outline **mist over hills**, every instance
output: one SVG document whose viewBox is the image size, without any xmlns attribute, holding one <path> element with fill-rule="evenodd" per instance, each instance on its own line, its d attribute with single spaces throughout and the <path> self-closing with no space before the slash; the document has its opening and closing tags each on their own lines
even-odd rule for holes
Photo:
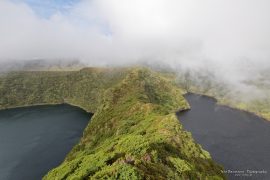
<svg viewBox="0 0 270 180">
<path fill-rule="evenodd" d="M 235 73 L 235 69 L 226 71 L 213 64 L 209 63 L 202 65 L 190 65 L 186 64 L 174 66 L 174 64 L 164 63 L 163 61 L 157 62 L 153 64 L 151 60 L 141 60 L 134 64 L 110 65 L 103 65 L 100 67 L 125 67 L 142 66 L 164 73 L 172 73 L 177 77 L 176 81 L 180 88 L 184 89 L 188 92 L 192 92 L 207 95 L 215 98 L 222 104 L 252 112 L 269 120 L 270 116 L 269 105 L 270 107 L 270 75 L 269 77 L 270 68 L 266 65 L 260 68 L 251 62 L 243 64 L 242 69 L 238 69 L 239 73 Z M 43 59 L 39 60 L 17 61 L 17 64 L 13 61 L 5 63 L 5 66 L 2 66 L 2 73 L 7 73 L 10 71 L 70 71 L 79 70 L 83 68 L 88 67 L 87 63 L 79 60 L 69 59 L 47 60 Z"/>
<path fill-rule="evenodd" d="M 187 69 L 191 71 L 207 71 L 215 75 L 220 82 L 230 82 L 232 87 L 244 91 L 243 82 L 256 78 L 261 71 L 266 71 L 270 69 L 270 40 L 269 36 L 270 26 L 270 14 L 268 9 L 270 1 L 240 0 L 236 2 L 232 0 L 215 2 L 211 0 L 201 2 L 197 0 L 186 1 L 170 0 L 147 0 L 129 1 L 113 0 L 109 2 L 105 0 L 97 0 L 65 1 L 54 4 L 55 1 L 40 1 L 33 3 L 29 1 L 9 1 L 5 0 L 0 2 L 0 23 L 1 27 L 0 32 L 0 62 L 6 61 L 20 63 L 20 61 L 38 59 L 52 60 L 78 59 L 88 66 L 126 66 L 146 62 L 152 66 L 159 64 L 180 71 Z"/>
</svg>

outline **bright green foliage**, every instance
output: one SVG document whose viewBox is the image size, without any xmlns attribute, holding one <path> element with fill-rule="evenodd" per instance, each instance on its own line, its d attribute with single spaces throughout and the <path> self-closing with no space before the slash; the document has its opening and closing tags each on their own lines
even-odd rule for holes
<svg viewBox="0 0 270 180">
<path fill-rule="evenodd" d="M 153 72 L 143 68 L 135 68 L 122 71 L 118 70 L 116 74 L 110 76 L 99 81 L 98 85 L 94 86 L 95 82 L 89 82 L 80 83 L 77 78 L 75 87 L 71 88 L 72 92 L 78 92 L 78 100 L 75 94 L 68 96 L 63 93 L 59 93 L 76 104 L 81 106 L 89 110 L 93 109 L 95 113 L 85 130 L 83 136 L 78 144 L 72 150 L 61 165 L 50 171 L 43 180 L 86 179 L 170 179 L 225 179 L 221 172 L 222 168 L 213 161 L 208 153 L 202 149 L 200 145 L 196 144 L 192 138 L 191 134 L 183 130 L 181 125 L 175 115 L 175 111 L 188 109 L 189 106 L 181 94 L 181 90 L 174 85 L 172 81 L 158 73 Z M 90 86 L 87 92 L 78 85 Z M 93 79 L 92 72 L 87 71 L 89 80 Z M 72 76 L 68 73 L 69 77 L 65 80 L 68 84 L 71 80 Z M 101 71 L 99 77 L 104 77 L 105 71 Z M 75 88 L 82 89 L 84 93 L 73 90 Z M 96 103 L 90 106 L 85 103 Z M 93 90 L 101 88 L 102 91 Z M 92 95 L 84 95 L 88 92 Z M 70 74 L 75 74 L 79 72 L 73 72 Z M 66 75 L 62 75 L 64 80 Z M 87 81 L 87 78 L 81 78 Z M 27 105 L 26 101 L 23 105 Z M 83 99 L 86 97 L 90 99 Z"/>
</svg>

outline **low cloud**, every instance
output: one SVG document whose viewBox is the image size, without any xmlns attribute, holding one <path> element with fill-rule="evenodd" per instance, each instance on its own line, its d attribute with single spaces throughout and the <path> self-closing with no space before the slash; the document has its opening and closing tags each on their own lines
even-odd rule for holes
<svg viewBox="0 0 270 180">
<path fill-rule="evenodd" d="M 196 0 L 82 0 L 70 7 L 67 12 L 57 11 L 49 17 L 40 17 L 29 5 L 20 1 L 13 2 L 6 0 L 1 0 L 0 5 L 0 61 L 6 61 L 31 59 L 79 59 L 91 66 L 97 65 L 101 66 L 135 64 L 139 62 L 158 63 L 165 64 L 176 70 L 180 67 L 182 69 L 203 68 L 209 70 L 229 82 L 236 83 L 252 78 L 260 71 L 270 67 L 270 13 L 269 9 L 270 1 L 266 0 L 208 0 L 202 1 Z"/>
</svg>

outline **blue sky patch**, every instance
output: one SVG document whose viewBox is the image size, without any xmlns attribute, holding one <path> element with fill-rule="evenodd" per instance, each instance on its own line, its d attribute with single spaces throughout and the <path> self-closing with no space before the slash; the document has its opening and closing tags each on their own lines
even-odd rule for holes
<svg viewBox="0 0 270 180">
<path fill-rule="evenodd" d="M 52 15 L 58 12 L 60 12 L 63 14 L 64 14 L 68 13 L 71 8 L 77 3 L 81 1 L 79 0 L 12 0 L 13 2 L 18 3 L 25 3 L 31 7 L 35 13 L 39 16 L 43 18 L 48 18 Z"/>
</svg>

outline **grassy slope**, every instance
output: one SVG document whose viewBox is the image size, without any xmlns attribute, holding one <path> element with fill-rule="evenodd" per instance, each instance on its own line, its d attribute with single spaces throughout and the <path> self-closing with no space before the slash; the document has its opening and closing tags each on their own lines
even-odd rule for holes
<svg viewBox="0 0 270 180">
<path fill-rule="evenodd" d="M 211 160 L 210 155 L 194 142 L 190 134 L 184 130 L 174 114 L 178 110 L 190 108 L 182 95 L 182 91 L 170 81 L 156 73 L 145 69 L 137 68 L 122 70 L 108 70 L 88 69 L 78 72 L 55 73 L 50 72 L 16 73 L 2 79 L 0 91 L 2 108 L 43 103 L 57 103 L 68 102 L 82 107 L 87 110 L 95 113 L 87 127 L 79 144 L 75 146 L 60 166 L 50 171 L 44 178 L 49 180 L 56 179 L 175 179 L 224 179 L 220 167 Z"/>
<path fill-rule="evenodd" d="M 236 101 L 231 100 L 233 99 L 225 98 L 221 98 L 217 97 L 217 99 L 220 104 L 229 106 L 235 108 L 253 113 L 265 119 L 266 120 L 270 121 L 270 97 L 266 99 L 261 99 L 263 98 L 256 99 L 249 101 L 240 101 L 242 100 Z"/>
<path fill-rule="evenodd" d="M 219 102 L 217 103 L 228 106 L 253 113 L 265 119 L 270 121 L 270 86 L 265 84 L 262 80 L 251 81 L 245 83 L 249 86 L 253 86 L 258 89 L 261 90 L 264 97 L 256 97 L 256 95 L 251 94 L 252 99 L 246 100 L 250 98 L 242 97 L 244 95 L 240 92 L 232 92 L 227 85 L 222 84 L 222 82 L 217 82 L 207 76 L 203 76 L 198 78 L 197 76 L 192 76 L 186 79 L 184 75 L 181 75 L 178 79 L 177 84 L 184 88 L 186 91 L 213 97 Z"/>
</svg>

